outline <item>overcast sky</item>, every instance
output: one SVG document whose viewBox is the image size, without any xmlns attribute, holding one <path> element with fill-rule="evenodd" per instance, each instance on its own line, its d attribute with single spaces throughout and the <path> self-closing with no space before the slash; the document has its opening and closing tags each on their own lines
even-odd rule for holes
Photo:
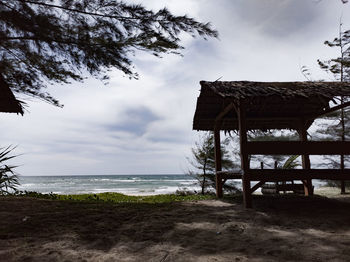
<svg viewBox="0 0 350 262">
<path fill-rule="evenodd" d="M 88 175 L 111 174 L 169 174 L 182 173 L 187 170 L 186 156 L 190 156 L 190 150 L 200 133 L 192 130 L 192 121 L 201 80 L 213 81 L 222 76 L 221 80 L 285 81 L 301 81 L 305 80 L 300 71 L 302 65 L 308 66 L 311 70 L 313 80 L 321 79 L 332 80 L 331 76 L 319 71 L 316 62 L 318 58 L 326 59 L 337 55 L 337 51 L 323 45 L 324 40 L 331 40 L 338 34 L 339 20 L 343 14 L 344 29 L 350 29 L 350 4 L 342 5 L 340 0 L 164 0 L 141 1 L 145 6 L 156 10 L 165 6 L 176 15 L 186 14 L 204 22 L 210 21 L 220 34 L 219 39 L 204 40 L 183 35 L 184 57 L 169 55 L 160 60 L 148 54 L 138 54 L 134 59 L 136 70 L 140 75 L 140 80 L 130 80 L 117 71 L 112 71 L 110 83 L 106 87 L 98 80 L 89 78 L 82 84 L 61 85 L 50 87 L 50 92 L 64 104 L 64 108 L 58 108 L 39 101 L 30 101 L 28 110 L 23 117 L 13 114 L 1 114 L 2 132 L 0 140 L 2 146 L 17 145 L 16 153 L 21 155 L 13 163 L 21 166 L 16 170 L 22 175 Z"/>
</svg>

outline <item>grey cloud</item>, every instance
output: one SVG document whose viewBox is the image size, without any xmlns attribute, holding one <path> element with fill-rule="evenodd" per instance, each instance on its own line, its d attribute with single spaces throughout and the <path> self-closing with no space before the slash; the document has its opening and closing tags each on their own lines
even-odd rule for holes
<svg viewBox="0 0 350 262">
<path fill-rule="evenodd" d="M 167 130 L 164 132 L 159 132 L 156 134 L 150 134 L 148 137 L 147 135 L 147 139 L 153 142 L 160 143 L 189 143 L 190 138 L 189 140 L 188 132 L 184 132 L 183 130 Z"/>
<path fill-rule="evenodd" d="M 54 93 L 66 106 L 62 110 L 42 103 L 30 103 L 30 114 L 20 117 L 2 114 L 2 144 L 18 144 L 17 153 L 25 153 L 18 159 L 19 173 L 26 175 L 43 174 L 56 174 L 151 173 L 175 173 L 184 171 L 179 167 L 188 165 L 184 156 L 189 154 L 197 134 L 192 131 L 191 124 L 200 87 L 198 81 L 202 79 L 214 81 L 223 75 L 223 80 L 294 81 L 303 79 L 298 66 L 298 61 L 302 64 L 311 65 L 311 69 L 317 67 L 315 79 L 318 71 L 317 58 L 326 57 L 333 54 L 321 44 L 336 35 L 341 11 L 344 10 L 344 28 L 350 26 L 349 5 L 342 5 L 340 1 L 323 0 L 319 3 L 315 0 L 201 0 L 197 10 L 188 9 L 189 16 L 195 16 L 200 21 L 210 21 L 219 30 L 220 40 L 203 41 L 199 38 L 190 40 L 185 43 L 184 57 L 165 55 L 163 59 L 156 59 L 149 55 L 135 55 L 135 66 L 141 77 L 139 81 L 129 81 L 114 72 L 110 86 L 99 89 L 97 80 L 90 80 L 81 85 L 77 83 L 68 88 L 53 87 Z M 188 2 L 195 2 L 197 7 L 198 0 L 180 0 L 176 1 L 152 0 L 158 5 L 166 5 L 171 2 L 175 6 L 187 6 Z"/>
<path fill-rule="evenodd" d="M 145 106 L 141 106 L 141 107 L 129 109 L 124 111 L 122 120 L 115 124 L 109 124 L 104 127 L 110 131 L 120 132 L 121 131 L 129 133 L 134 135 L 141 136 L 145 134 L 149 125 L 154 122 L 161 119 L 159 116 L 158 116 Z"/>
<path fill-rule="evenodd" d="M 273 37 L 282 38 L 294 33 L 306 27 L 314 22 L 319 16 L 320 9 L 324 9 L 325 5 L 318 4 L 314 1 L 310 0 L 303 1 L 289 0 L 239 0 L 237 1 L 225 1 L 225 4 L 220 6 L 221 11 L 225 13 L 224 17 L 228 18 L 228 13 L 231 13 L 231 16 L 239 19 L 242 24 L 240 24 L 252 28 L 258 28 L 262 33 Z"/>
</svg>

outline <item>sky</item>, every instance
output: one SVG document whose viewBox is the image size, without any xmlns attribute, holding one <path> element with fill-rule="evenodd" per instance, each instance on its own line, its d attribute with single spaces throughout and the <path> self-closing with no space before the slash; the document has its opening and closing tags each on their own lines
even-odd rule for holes
<svg viewBox="0 0 350 262">
<path fill-rule="evenodd" d="M 300 69 L 304 65 L 310 69 L 313 80 L 335 80 L 318 68 L 317 59 L 327 59 L 338 55 L 337 51 L 322 44 L 326 40 L 331 40 L 338 35 L 340 16 L 345 29 L 350 29 L 350 4 L 343 5 L 339 0 L 149 0 L 141 2 L 146 7 L 155 10 L 166 7 L 174 14 L 181 15 L 186 14 L 202 22 L 210 22 L 219 32 L 219 39 L 211 39 L 207 41 L 187 35 L 181 35 L 185 49 L 182 56 L 166 55 L 161 59 L 146 53 L 137 53 L 133 59 L 136 71 L 140 74 L 140 80 L 132 80 L 115 70 L 111 71 L 109 84 L 105 85 L 100 81 L 90 77 L 83 83 L 74 82 L 69 85 L 54 85 L 47 90 L 63 104 L 64 108 L 58 108 L 36 99 L 27 100 L 28 106 L 24 116 L 13 114 L 0 114 L 2 124 L 0 142 L 2 146 L 12 145 L 17 146 L 14 153 L 20 155 L 11 162 L 18 166 L 17 172 L 23 176 L 38 175 L 96 175 L 119 174 L 177 174 L 187 172 L 189 165 L 186 158 L 191 156 L 191 150 L 201 133 L 191 129 L 197 99 L 200 89 L 199 80 L 214 81 L 219 78 L 224 81 L 250 80 L 255 81 L 305 81 Z M 141 3 L 135 0 L 126 2 Z"/>
</svg>

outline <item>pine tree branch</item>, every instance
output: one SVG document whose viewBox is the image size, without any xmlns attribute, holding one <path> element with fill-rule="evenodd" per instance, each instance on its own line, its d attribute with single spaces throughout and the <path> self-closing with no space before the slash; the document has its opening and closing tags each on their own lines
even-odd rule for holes
<svg viewBox="0 0 350 262">
<path fill-rule="evenodd" d="M 68 11 L 82 14 L 86 15 L 102 17 L 110 18 L 114 19 L 127 20 L 140 20 L 145 18 L 143 17 L 133 17 L 117 16 L 109 15 L 105 14 L 95 13 L 84 11 L 77 9 L 76 9 L 65 7 L 58 5 L 50 4 L 42 2 L 38 2 L 27 0 L 13 0 L 18 2 L 31 4 L 43 6 L 51 8 L 55 8 L 64 10 Z"/>
<path fill-rule="evenodd" d="M 155 12 L 140 5 L 136 5 L 114 0 L 71 0 L 67 1 L 25 0 L 0 0 L 0 51 L 2 58 L 0 62 L 0 69 L 5 74 L 8 84 L 12 90 L 31 95 L 47 100 L 48 103 L 58 104 L 48 93 L 44 93 L 40 90 L 48 85 L 41 78 L 46 77 L 49 82 L 68 83 L 70 79 L 77 80 L 82 68 L 87 70 L 94 77 L 105 79 L 105 74 L 100 75 L 112 67 L 122 71 L 131 78 L 137 76 L 132 67 L 133 61 L 129 57 L 136 49 L 151 53 L 157 56 L 164 53 L 178 53 L 182 48 L 179 35 L 183 32 L 202 37 L 218 37 L 217 31 L 208 23 L 201 23 L 190 17 L 173 15 L 165 8 Z"/>
</svg>

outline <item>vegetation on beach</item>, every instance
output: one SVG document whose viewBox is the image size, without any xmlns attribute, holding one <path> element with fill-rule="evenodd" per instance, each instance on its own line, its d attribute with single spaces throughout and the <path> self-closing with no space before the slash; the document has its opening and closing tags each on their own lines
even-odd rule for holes
<svg viewBox="0 0 350 262">
<path fill-rule="evenodd" d="M 19 184 L 18 177 L 14 170 L 17 166 L 8 165 L 7 162 L 11 159 L 17 156 L 11 155 L 11 151 L 15 148 L 10 146 L 7 147 L 0 148 L 0 195 L 4 195 L 12 193 L 10 192 L 12 191 L 16 191 L 16 189 Z"/>
<path fill-rule="evenodd" d="M 175 202 L 182 201 L 193 201 L 200 200 L 213 199 L 216 197 L 213 195 L 207 195 L 191 194 L 187 195 L 173 194 L 155 195 L 145 196 L 130 196 L 119 193 L 110 192 L 94 194 L 82 194 L 62 195 L 50 193 L 51 194 L 44 194 L 36 192 L 31 192 L 25 191 L 23 192 L 18 192 L 15 195 L 19 196 L 32 197 L 36 198 L 58 200 L 67 201 L 87 201 L 98 202 L 121 203 L 144 203 L 155 204 Z"/>
</svg>

